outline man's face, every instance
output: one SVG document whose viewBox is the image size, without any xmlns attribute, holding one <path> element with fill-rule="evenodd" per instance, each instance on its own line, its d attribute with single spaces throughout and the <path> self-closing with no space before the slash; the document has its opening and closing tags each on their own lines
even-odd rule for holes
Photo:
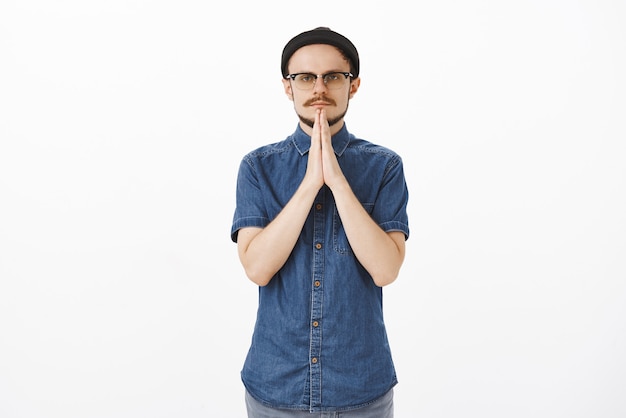
<svg viewBox="0 0 626 418">
<path fill-rule="evenodd" d="M 343 118 L 347 111 L 349 101 L 357 90 L 360 82 L 359 78 L 352 80 L 348 77 L 339 88 L 330 90 L 325 84 L 322 78 L 317 79 L 312 89 L 302 90 L 297 88 L 294 81 L 289 79 L 283 79 L 285 93 L 294 103 L 295 110 L 303 124 L 312 128 L 317 108 L 325 108 L 327 117 L 332 131 L 336 132 L 343 124 Z M 350 72 L 350 64 L 334 46 L 322 44 L 315 44 L 302 47 L 291 56 L 288 66 L 289 74 L 304 73 L 310 73 L 315 75 L 333 72 Z M 334 124 L 338 125 L 333 130 Z"/>
</svg>

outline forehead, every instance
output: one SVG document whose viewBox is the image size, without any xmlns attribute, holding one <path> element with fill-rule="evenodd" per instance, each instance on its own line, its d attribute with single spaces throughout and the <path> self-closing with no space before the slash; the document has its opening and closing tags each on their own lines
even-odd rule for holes
<svg viewBox="0 0 626 418">
<path fill-rule="evenodd" d="M 335 46 L 323 44 L 312 44 L 300 48 L 294 52 L 289 61 L 288 68 L 289 72 L 293 73 L 298 72 L 312 72 L 321 73 L 329 71 L 350 71 L 349 62 Z"/>
</svg>

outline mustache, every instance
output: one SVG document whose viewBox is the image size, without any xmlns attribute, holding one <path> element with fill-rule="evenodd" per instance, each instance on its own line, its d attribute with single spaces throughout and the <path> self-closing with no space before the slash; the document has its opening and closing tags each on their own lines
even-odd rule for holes
<svg viewBox="0 0 626 418">
<path fill-rule="evenodd" d="M 332 99 L 328 98 L 324 96 L 319 96 L 311 98 L 304 103 L 305 106 L 310 106 L 314 103 L 318 102 L 322 102 L 331 105 L 336 105 L 336 102 Z"/>
</svg>

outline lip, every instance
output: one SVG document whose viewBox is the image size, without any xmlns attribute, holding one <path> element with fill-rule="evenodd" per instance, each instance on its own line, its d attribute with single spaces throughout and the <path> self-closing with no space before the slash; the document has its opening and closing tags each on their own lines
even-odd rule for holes
<svg viewBox="0 0 626 418">
<path fill-rule="evenodd" d="M 328 102 L 321 101 L 312 102 L 310 106 L 315 107 L 322 107 L 330 105 L 330 103 Z"/>
</svg>

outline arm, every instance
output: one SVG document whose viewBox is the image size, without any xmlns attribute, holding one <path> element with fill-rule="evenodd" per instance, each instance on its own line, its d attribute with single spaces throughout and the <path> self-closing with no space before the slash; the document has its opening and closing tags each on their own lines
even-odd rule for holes
<svg viewBox="0 0 626 418">
<path fill-rule="evenodd" d="M 330 130 L 323 111 L 317 114 L 316 125 L 320 126 L 317 132 L 321 139 L 323 173 L 325 182 L 332 191 L 343 226 L 355 256 L 372 277 L 376 285 L 381 287 L 392 283 L 397 277 L 405 255 L 405 237 L 403 232 L 395 231 L 387 233 L 371 218 L 354 194 L 340 168 L 332 147 Z M 316 134 L 316 129 L 312 135 Z"/>
<path fill-rule="evenodd" d="M 272 278 L 284 264 L 288 258 L 300 234 L 318 190 L 302 184 L 292 198 L 275 219 L 270 222 L 265 228 L 249 227 L 241 229 L 238 234 L 238 254 L 247 276 L 255 283 L 260 286 L 266 286 Z"/>
<path fill-rule="evenodd" d="M 321 162 L 321 147 L 318 134 L 317 142 L 312 140 L 305 175 L 299 187 L 289 201 L 277 216 L 264 228 L 251 227 L 243 228 L 238 232 L 238 254 L 247 276 L 255 283 L 260 286 L 266 286 L 288 259 L 298 239 L 316 196 L 323 183 L 323 178 Z"/>
<path fill-rule="evenodd" d="M 357 259 L 370 274 L 376 285 L 382 287 L 392 283 L 397 277 L 404 259 L 405 251 L 405 234 L 399 231 L 385 232 L 369 215 L 358 200 L 347 183 L 339 184 L 332 188 L 338 211 L 350 245 Z"/>
</svg>

